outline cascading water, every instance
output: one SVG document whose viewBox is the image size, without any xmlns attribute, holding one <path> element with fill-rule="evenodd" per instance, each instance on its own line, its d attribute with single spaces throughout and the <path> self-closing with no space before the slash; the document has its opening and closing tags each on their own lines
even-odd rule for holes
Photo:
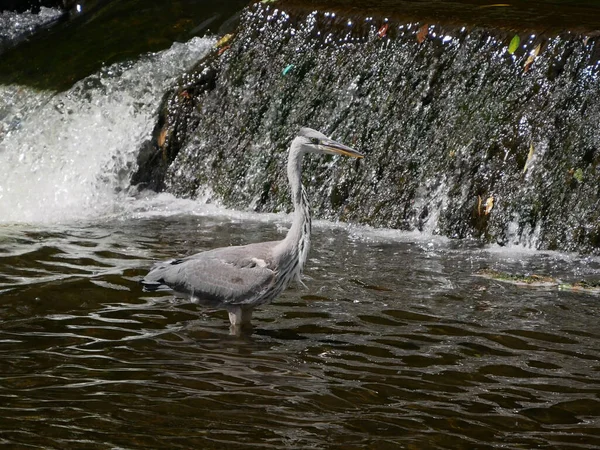
<svg viewBox="0 0 600 450">
<path fill-rule="evenodd" d="M 9 11 L 0 11 L 0 54 L 21 40 L 32 34 L 42 27 L 47 26 L 58 20 L 63 15 L 63 11 L 56 8 L 41 7 L 39 13 L 27 12 L 20 13 Z"/>
<path fill-rule="evenodd" d="M 184 44 L 175 44 L 168 50 L 142 57 L 138 61 L 113 65 L 79 82 L 70 90 L 60 93 L 37 91 L 21 86 L 0 86 L 0 223 L 23 222 L 53 222 L 85 218 L 113 212 L 124 198 L 139 147 L 153 128 L 156 111 L 165 92 L 185 70 L 189 68 L 215 44 L 211 39 L 195 38 Z"/>
<path fill-rule="evenodd" d="M 190 74 L 167 102 L 160 132 L 167 139 L 158 146 L 173 162 L 157 176 L 156 163 L 142 161 L 136 180 L 181 196 L 194 197 L 207 195 L 237 209 L 251 206 L 260 211 L 276 211 L 289 207 L 284 169 L 285 148 L 299 125 L 312 126 L 366 151 L 369 157 L 359 163 L 310 164 L 309 193 L 318 216 L 409 230 L 417 229 L 459 238 L 476 237 L 488 242 L 529 245 L 535 248 L 598 252 L 600 247 L 600 135 L 597 124 L 600 120 L 599 39 L 585 36 L 521 36 L 521 43 L 508 51 L 516 33 L 385 21 L 368 18 L 347 20 L 326 12 L 286 12 L 268 4 L 256 4 L 244 14 L 237 36 L 224 47 L 221 55 L 207 61 Z"/>
</svg>

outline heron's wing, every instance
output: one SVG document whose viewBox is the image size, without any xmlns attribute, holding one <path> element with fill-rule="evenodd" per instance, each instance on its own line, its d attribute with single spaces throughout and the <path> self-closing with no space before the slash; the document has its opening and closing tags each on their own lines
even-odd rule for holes
<svg viewBox="0 0 600 450">
<path fill-rule="evenodd" d="M 205 303 L 214 305 L 231 304 L 247 304 L 259 297 L 275 280 L 276 270 L 271 259 L 272 249 L 277 242 L 268 242 L 237 247 L 231 247 L 216 249 L 196 254 L 185 258 L 158 264 L 149 273 L 142 282 L 147 290 L 155 290 L 167 287 L 174 291 L 192 296 Z"/>
</svg>

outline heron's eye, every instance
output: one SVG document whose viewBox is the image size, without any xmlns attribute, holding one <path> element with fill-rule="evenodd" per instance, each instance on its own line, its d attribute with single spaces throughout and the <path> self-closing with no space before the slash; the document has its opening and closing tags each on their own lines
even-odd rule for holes
<svg viewBox="0 0 600 450">
<path fill-rule="evenodd" d="M 317 138 L 311 138 L 310 141 L 312 144 L 317 145 L 319 144 L 319 139 Z"/>
</svg>

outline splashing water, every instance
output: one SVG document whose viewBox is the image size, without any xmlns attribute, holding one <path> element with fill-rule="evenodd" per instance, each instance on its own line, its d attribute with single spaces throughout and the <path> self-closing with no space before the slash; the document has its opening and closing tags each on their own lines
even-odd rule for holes
<svg viewBox="0 0 600 450">
<path fill-rule="evenodd" d="M 59 19 L 63 13 L 60 9 L 54 8 L 48 8 L 42 6 L 37 14 L 30 11 L 20 13 L 9 11 L 0 11 L 0 53 L 13 45 L 20 40 L 32 34 L 39 28 L 49 24 Z"/>
<path fill-rule="evenodd" d="M 206 54 L 213 44 L 211 39 L 195 38 L 184 44 L 177 43 L 164 52 L 148 55 L 135 62 L 122 63 L 111 66 L 79 82 L 70 90 L 60 93 L 42 92 L 19 86 L 0 86 L 0 223 L 31 222 L 57 222 L 92 217 L 108 213 L 115 208 L 120 198 L 118 193 L 127 188 L 139 146 L 153 129 L 156 110 L 165 91 L 174 84 L 176 78 Z"/>
</svg>

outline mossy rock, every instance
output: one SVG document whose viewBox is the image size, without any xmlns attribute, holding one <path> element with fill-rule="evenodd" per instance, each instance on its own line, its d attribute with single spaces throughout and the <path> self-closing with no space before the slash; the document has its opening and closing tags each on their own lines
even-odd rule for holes
<svg viewBox="0 0 600 450">
<path fill-rule="evenodd" d="M 473 275 L 485 278 L 522 287 L 528 287 L 545 289 L 556 288 L 563 291 L 568 291 L 578 293 L 600 294 L 600 281 L 590 281 L 582 280 L 571 283 L 567 282 L 563 282 L 557 278 L 536 274 L 514 274 L 498 271 L 491 269 L 481 269 Z"/>
<path fill-rule="evenodd" d="M 559 285 L 559 289 L 561 290 L 575 292 L 588 293 L 598 295 L 600 294 L 600 281 L 588 281 L 582 280 L 577 282 L 571 283 L 564 283 Z"/>
<path fill-rule="evenodd" d="M 475 275 L 477 276 L 494 280 L 519 286 L 525 286 L 543 288 L 554 288 L 559 286 L 561 282 L 557 279 L 552 277 L 534 274 L 512 274 L 504 272 L 501 272 L 490 269 L 481 269 Z"/>
</svg>

